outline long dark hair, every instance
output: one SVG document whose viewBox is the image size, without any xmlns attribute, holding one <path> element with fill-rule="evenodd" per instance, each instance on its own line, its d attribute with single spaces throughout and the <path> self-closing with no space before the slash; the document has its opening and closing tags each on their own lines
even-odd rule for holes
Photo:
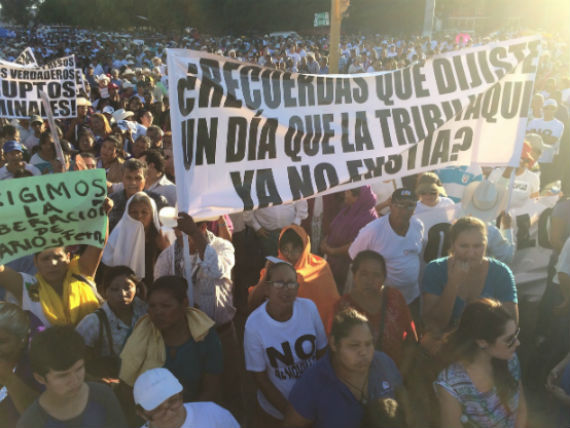
<svg viewBox="0 0 570 428">
<path fill-rule="evenodd" d="M 505 328 L 508 321 L 515 321 L 509 313 L 500 302 L 492 299 L 485 298 L 472 302 L 466 306 L 457 328 L 447 336 L 441 354 L 448 364 L 462 360 L 471 362 L 479 349 L 477 340 L 483 340 L 491 344 L 495 342 L 497 338 L 504 334 Z M 508 405 L 509 400 L 516 392 L 518 388 L 518 383 L 509 370 L 507 360 L 492 358 L 492 363 L 494 383 L 502 405 L 511 413 L 515 409 L 510 409 Z"/>
</svg>

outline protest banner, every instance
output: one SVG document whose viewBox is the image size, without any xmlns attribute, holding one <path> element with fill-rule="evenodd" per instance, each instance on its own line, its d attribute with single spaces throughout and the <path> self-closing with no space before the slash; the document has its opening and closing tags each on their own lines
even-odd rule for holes
<svg viewBox="0 0 570 428">
<path fill-rule="evenodd" d="M 47 114 L 41 103 L 40 91 L 46 92 L 55 118 L 61 119 L 66 118 L 72 118 L 76 116 L 76 86 L 75 82 L 76 76 L 75 59 L 73 55 L 53 60 L 42 66 L 34 67 L 12 63 L 8 63 L 4 61 L 0 63 L 0 116 L 7 118 L 28 118 L 33 115 L 39 115 L 45 118 Z"/>
<path fill-rule="evenodd" d="M 280 204 L 339 190 L 341 185 L 356 187 L 379 179 L 386 180 L 456 164 L 518 165 L 540 49 L 540 38 L 528 37 L 443 54 L 428 61 L 386 73 L 351 75 L 301 75 L 239 62 L 202 52 L 177 49 L 168 49 L 169 90 L 175 166 L 179 208 L 198 218 Z"/>
<path fill-rule="evenodd" d="M 87 85 L 84 74 L 81 68 L 76 68 L 75 77 L 76 75 L 76 90 L 77 96 L 83 96 L 82 93 L 89 94 L 89 88 L 87 88 Z"/>
<path fill-rule="evenodd" d="M 107 219 L 103 205 L 106 195 L 106 180 L 105 171 L 101 169 L 54 174 L 3 181 L 0 191 L 0 265 L 26 255 L 33 254 L 51 247 L 84 244 L 103 247 L 105 240 L 106 223 Z"/>
<path fill-rule="evenodd" d="M 25 66 L 29 66 L 36 67 L 38 66 L 35 56 L 31 47 L 27 47 L 15 60 L 14 62 L 21 65 Z"/>
</svg>

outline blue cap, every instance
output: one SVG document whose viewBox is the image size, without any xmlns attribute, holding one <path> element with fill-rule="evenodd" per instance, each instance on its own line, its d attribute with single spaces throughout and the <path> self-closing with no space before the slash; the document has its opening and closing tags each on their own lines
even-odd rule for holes
<svg viewBox="0 0 570 428">
<path fill-rule="evenodd" d="M 22 145 L 16 141 L 11 140 L 4 143 L 3 148 L 4 153 L 8 153 L 14 151 L 18 151 L 23 152 L 24 150 Z"/>
</svg>

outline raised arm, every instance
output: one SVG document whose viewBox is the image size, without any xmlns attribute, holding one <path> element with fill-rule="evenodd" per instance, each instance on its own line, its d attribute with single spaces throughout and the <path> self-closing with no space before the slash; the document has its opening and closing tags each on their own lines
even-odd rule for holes
<svg viewBox="0 0 570 428">
<path fill-rule="evenodd" d="M 266 261 L 264 272 L 259 281 L 250 291 L 248 295 L 248 311 L 251 312 L 263 303 L 267 296 L 268 285 L 267 282 L 267 277 L 266 273 L 271 262 Z"/>
<path fill-rule="evenodd" d="M 105 236 L 105 241 L 103 247 L 99 248 L 94 246 L 88 246 L 80 257 L 79 260 L 79 268 L 82 275 L 92 277 L 94 276 L 101 260 L 102 256 L 109 234 L 109 221 L 107 221 Z M 113 207 L 113 201 L 107 197 L 104 202 L 103 207 L 108 218 L 109 213 Z"/>
</svg>

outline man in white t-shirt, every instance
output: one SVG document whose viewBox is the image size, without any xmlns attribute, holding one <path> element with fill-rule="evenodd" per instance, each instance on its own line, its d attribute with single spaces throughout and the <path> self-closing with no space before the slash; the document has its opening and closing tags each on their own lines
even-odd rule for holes
<svg viewBox="0 0 570 428">
<path fill-rule="evenodd" d="M 43 119 L 39 116 L 35 115 L 30 118 L 30 129 L 27 135 L 21 135 L 20 142 L 31 152 L 33 148 L 39 144 L 39 138 L 42 131 L 43 123 Z"/>
<path fill-rule="evenodd" d="M 360 252 L 364 250 L 373 250 L 382 255 L 386 261 L 387 273 L 385 284 L 396 288 L 402 293 L 414 316 L 419 316 L 419 297 L 420 293 L 418 280 L 420 268 L 420 257 L 423 245 L 424 227 L 422 221 L 413 216 L 417 203 L 417 199 L 413 191 L 405 188 L 400 188 L 395 190 L 392 196 L 390 206 L 390 213 L 371 222 L 362 228 L 349 249 L 349 256 L 353 259 Z"/>
<path fill-rule="evenodd" d="M 297 379 L 324 354 L 327 344 L 326 334 L 316 306 L 311 300 L 296 297 L 298 289 L 297 275 L 292 265 L 283 262 L 269 266 L 267 270 L 266 283 L 268 300 L 251 313 L 245 325 L 244 342 L 246 369 L 251 372 L 258 388 L 257 399 L 259 405 L 256 412 L 257 426 L 277 425 L 284 417 L 284 413 L 288 405 L 288 395 Z"/>
<path fill-rule="evenodd" d="M 530 121 L 527 126 L 527 132 L 532 132 L 541 135 L 544 143 L 543 151 L 539 161 L 540 164 L 552 163 L 560 148 L 560 140 L 564 130 L 564 124 L 553 116 L 555 115 L 558 105 L 555 99 L 549 99 L 545 101 L 543 108 L 543 118 L 536 118 Z"/>
<path fill-rule="evenodd" d="M 183 403 L 182 394 L 183 387 L 172 373 L 167 368 L 155 368 L 142 373 L 137 379 L 133 388 L 134 399 L 138 413 L 146 422 L 142 427 L 149 428 L 239 428 L 239 424 L 229 411 L 212 402 L 203 402 Z"/>
</svg>

